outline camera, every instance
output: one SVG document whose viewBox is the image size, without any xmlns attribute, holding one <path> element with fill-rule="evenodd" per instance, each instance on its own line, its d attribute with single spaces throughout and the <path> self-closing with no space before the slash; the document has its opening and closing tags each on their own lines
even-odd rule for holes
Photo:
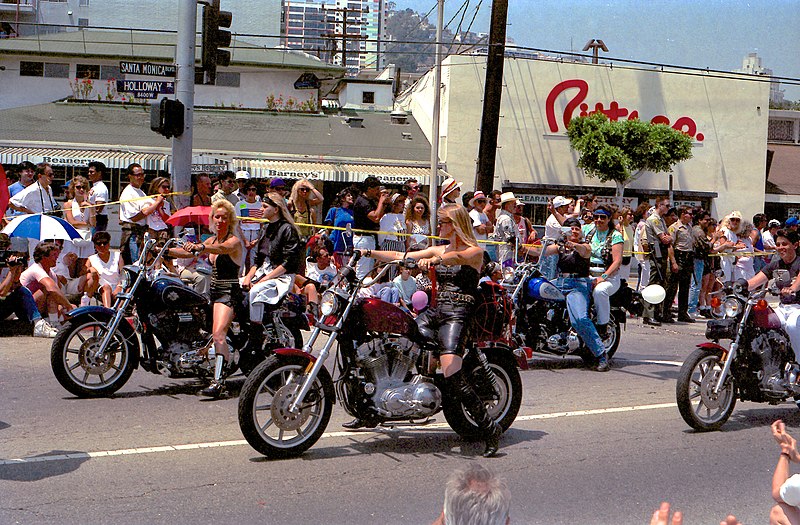
<svg viewBox="0 0 800 525">
<path fill-rule="evenodd" d="M 23 254 L 9 250 L 0 250 L 0 268 L 7 267 L 14 267 L 19 266 L 26 267 L 28 264 L 28 254 Z"/>
</svg>

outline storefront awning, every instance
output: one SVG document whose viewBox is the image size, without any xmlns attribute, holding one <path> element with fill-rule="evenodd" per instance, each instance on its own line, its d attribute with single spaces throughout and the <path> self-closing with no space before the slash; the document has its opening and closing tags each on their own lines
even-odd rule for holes
<svg viewBox="0 0 800 525">
<path fill-rule="evenodd" d="M 430 177 L 430 169 L 422 167 L 377 165 L 342 164 L 315 162 L 245 159 L 234 159 L 231 163 L 235 170 L 247 170 L 254 178 L 271 178 L 278 177 L 291 180 L 306 178 L 310 180 L 315 180 L 331 182 L 361 182 L 369 176 L 374 176 L 387 184 L 398 185 L 410 178 L 414 178 L 423 185 L 428 185 Z M 440 180 L 445 179 L 446 175 L 441 169 L 439 173 Z"/>
<path fill-rule="evenodd" d="M 85 167 L 89 162 L 96 161 L 102 162 L 110 169 L 125 169 L 130 163 L 138 163 L 146 170 L 152 170 L 167 171 L 167 156 L 163 154 L 155 154 L 101 150 L 82 150 L 39 148 L 10 148 L 0 148 L 0 164 L 17 164 L 24 161 L 29 161 L 35 164 L 45 162 L 54 166 Z"/>
</svg>

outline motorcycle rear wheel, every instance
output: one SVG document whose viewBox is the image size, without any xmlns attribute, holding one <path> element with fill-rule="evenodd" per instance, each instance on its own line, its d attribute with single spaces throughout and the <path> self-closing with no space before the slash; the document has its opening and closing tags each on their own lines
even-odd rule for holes
<svg viewBox="0 0 800 525">
<path fill-rule="evenodd" d="M 247 442 L 258 452 L 272 459 L 288 458 L 298 456 L 317 442 L 326 428 L 331 416 L 334 393 L 333 383 L 327 370 L 321 369 L 298 414 L 289 413 L 288 407 L 302 383 L 309 360 L 302 357 L 272 355 L 256 367 L 245 382 L 240 394 L 238 409 L 239 426 Z"/>
<path fill-rule="evenodd" d="M 117 330 L 109 347 L 104 354 L 102 359 L 98 359 L 93 356 L 107 333 L 108 319 L 99 319 L 89 316 L 80 316 L 67 322 L 54 339 L 51 349 L 51 367 L 58 382 L 73 395 L 84 398 L 109 396 L 121 388 L 129 379 L 137 363 L 138 355 L 129 345 L 121 331 Z"/>
<path fill-rule="evenodd" d="M 522 397 L 522 383 L 516 363 L 512 357 L 495 352 L 487 351 L 486 356 L 497 383 L 500 397 L 494 401 L 485 403 L 489 414 L 500 426 L 504 432 L 512 425 L 520 409 Z M 481 437 L 482 431 L 477 425 L 461 403 L 446 402 L 443 405 L 443 412 L 446 420 L 452 429 L 464 439 L 473 440 Z M 469 378 L 474 371 L 465 369 Z"/>
<path fill-rule="evenodd" d="M 713 394 L 713 388 L 723 368 L 722 351 L 718 350 L 697 349 L 687 358 L 681 368 L 676 387 L 676 396 L 679 412 L 686 423 L 695 430 L 702 431 L 710 431 L 719 429 L 729 418 L 732 413 L 736 403 L 736 391 L 732 375 L 729 375 L 719 394 Z"/>
</svg>

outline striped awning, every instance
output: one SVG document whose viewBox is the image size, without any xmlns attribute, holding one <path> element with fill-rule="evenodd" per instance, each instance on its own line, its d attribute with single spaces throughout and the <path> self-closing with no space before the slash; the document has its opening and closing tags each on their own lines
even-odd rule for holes
<svg viewBox="0 0 800 525">
<path fill-rule="evenodd" d="M 430 169 L 416 166 L 369 165 L 315 162 L 268 160 L 251 159 L 234 159 L 231 163 L 235 170 L 246 170 L 255 178 L 271 178 L 278 177 L 290 180 L 304 179 L 334 182 L 360 182 L 370 176 L 375 176 L 384 183 L 394 185 L 401 184 L 410 178 L 414 178 L 423 185 L 428 185 L 430 178 Z M 444 171 L 440 170 L 439 175 L 440 182 L 446 178 Z"/>
<path fill-rule="evenodd" d="M 55 166 L 66 166 L 85 167 L 89 162 L 96 161 L 102 162 L 110 169 L 125 169 L 130 163 L 138 163 L 146 170 L 155 170 L 166 171 L 168 164 L 166 154 L 139 153 L 130 151 L 84 150 L 40 148 L 0 148 L 0 164 L 17 164 L 23 161 L 29 161 L 35 164 L 45 162 Z"/>
</svg>

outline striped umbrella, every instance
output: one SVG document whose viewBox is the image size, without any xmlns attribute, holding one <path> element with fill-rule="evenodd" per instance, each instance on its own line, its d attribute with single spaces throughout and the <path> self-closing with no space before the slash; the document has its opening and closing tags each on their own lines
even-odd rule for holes
<svg viewBox="0 0 800 525">
<path fill-rule="evenodd" d="M 11 237 L 25 237 L 31 239 L 45 240 L 50 239 L 58 239 L 69 240 L 82 238 L 76 229 L 64 219 L 47 215 L 39 214 L 28 214 L 16 217 L 1 231 Z"/>
</svg>

